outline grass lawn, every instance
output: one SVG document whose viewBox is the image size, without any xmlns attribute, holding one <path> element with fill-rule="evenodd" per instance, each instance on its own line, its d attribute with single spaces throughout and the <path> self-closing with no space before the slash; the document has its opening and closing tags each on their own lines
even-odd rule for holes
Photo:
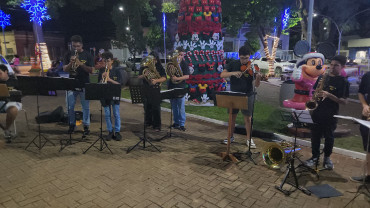
<svg viewBox="0 0 370 208">
<path fill-rule="evenodd" d="M 254 121 L 253 128 L 257 130 L 268 132 L 273 132 L 287 135 L 287 124 L 291 122 L 283 121 L 281 114 L 281 110 L 275 106 L 269 105 L 259 101 L 256 101 L 255 106 L 254 117 Z M 213 106 L 186 106 L 186 113 L 188 113 L 210 118 L 227 122 L 228 120 L 228 115 L 226 109 Z M 361 152 L 363 152 L 362 141 L 360 137 L 350 136 L 352 137 L 344 137 L 335 139 L 335 147 Z M 130 93 L 128 88 L 124 88 L 122 91 L 122 97 L 125 98 L 130 99 Z M 244 125 L 243 115 L 240 112 L 237 117 L 236 124 Z M 170 108 L 170 103 L 162 102 L 161 106 L 166 108 Z M 97 76 L 90 76 L 91 82 L 97 82 Z M 162 89 L 167 89 L 166 85 L 162 83 Z"/>
</svg>

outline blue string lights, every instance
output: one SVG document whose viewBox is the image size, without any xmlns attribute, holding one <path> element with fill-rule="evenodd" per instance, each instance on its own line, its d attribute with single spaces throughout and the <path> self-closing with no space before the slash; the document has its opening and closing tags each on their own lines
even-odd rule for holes
<svg viewBox="0 0 370 208">
<path fill-rule="evenodd" d="M 290 11 L 289 12 L 290 8 L 288 8 L 284 10 L 283 18 L 282 23 L 282 29 L 284 30 L 287 26 L 289 21 Z"/>
<path fill-rule="evenodd" d="M 31 22 L 34 21 L 38 23 L 40 25 L 42 25 L 42 22 L 46 20 L 50 20 L 51 19 L 49 15 L 47 13 L 47 8 L 45 5 L 45 1 L 47 0 L 25 0 L 24 3 L 21 4 L 21 7 L 25 9 L 30 15 L 30 20 Z"/>
<path fill-rule="evenodd" d="M 10 20 L 10 16 L 9 14 L 5 14 L 1 9 L 0 12 L 0 25 L 3 29 L 7 26 L 10 26 L 11 25 Z"/>
</svg>

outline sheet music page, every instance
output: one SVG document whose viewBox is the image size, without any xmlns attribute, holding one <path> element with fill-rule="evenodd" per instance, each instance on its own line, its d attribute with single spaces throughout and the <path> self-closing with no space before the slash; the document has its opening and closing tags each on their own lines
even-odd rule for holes
<svg viewBox="0 0 370 208">
<path fill-rule="evenodd" d="M 354 117 L 346 116 L 338 115 L 334 115 L 334 117 L 339 118 L 351 120 L 352 120 L 356 119 Z"/>
<path fill-rule="evenodd" d="M 355 121 L 362 125 L 367 126 L 365 127 L 370 128 L 370 121 L 363 120 L 359 119 L 355 119 Z"/>
<path fill-rule="evenodd" d="M 298 121 L 304 123 L 314 123 L 313 121 L 309 110 L 298 110 L 292 109 L 292 112 L 298 117 Z"/>
</svg>

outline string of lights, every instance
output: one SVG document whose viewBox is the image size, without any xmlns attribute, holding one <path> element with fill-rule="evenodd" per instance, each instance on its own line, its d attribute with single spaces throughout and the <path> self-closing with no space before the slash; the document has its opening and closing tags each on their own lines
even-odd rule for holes
<svg viewBox="0 0 370 208">
<path fill-rule="evenodd" d="M 0 25 L 3 29 L 7 26 L 10 26 L 11 25 L 10 20 L 10 14 L 8 14 L 4 13 L 1 9 L 0 12 Z"/>
</svg>

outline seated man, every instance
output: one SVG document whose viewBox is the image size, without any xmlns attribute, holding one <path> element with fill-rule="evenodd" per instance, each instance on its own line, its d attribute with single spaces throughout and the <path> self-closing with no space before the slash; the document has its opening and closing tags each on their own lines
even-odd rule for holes
<svg viewBox="0 0 370 208">
<path fill-rule="evenodd" d="M 5 125 L 4 127 L 1 123 L 0 126 L 4 131 L 5 138 L 7 141 L 7 143 L 10 143 L 12 138 L 15 136 L 11 133 L 10 128 L 16 118 L 17 115 L 19 110 L 22 109 L 22 104 L 18 102 L 8 102 L 4 107 L 0 109 L 1 110 L 0 112 L 2 113 L 6 113 L 6 120 Z M 14 86 L 16 82 L 13 80 L 9 78 L 8 69 L 5 65 L 1 64 L 0 65 L 0 84 L 7 84 L 8 88 L 11 87 L 16 87 Z M 4 101 L 0 101 L 0 106 L 2 106 L 6 102 Z"/>
</svg>

